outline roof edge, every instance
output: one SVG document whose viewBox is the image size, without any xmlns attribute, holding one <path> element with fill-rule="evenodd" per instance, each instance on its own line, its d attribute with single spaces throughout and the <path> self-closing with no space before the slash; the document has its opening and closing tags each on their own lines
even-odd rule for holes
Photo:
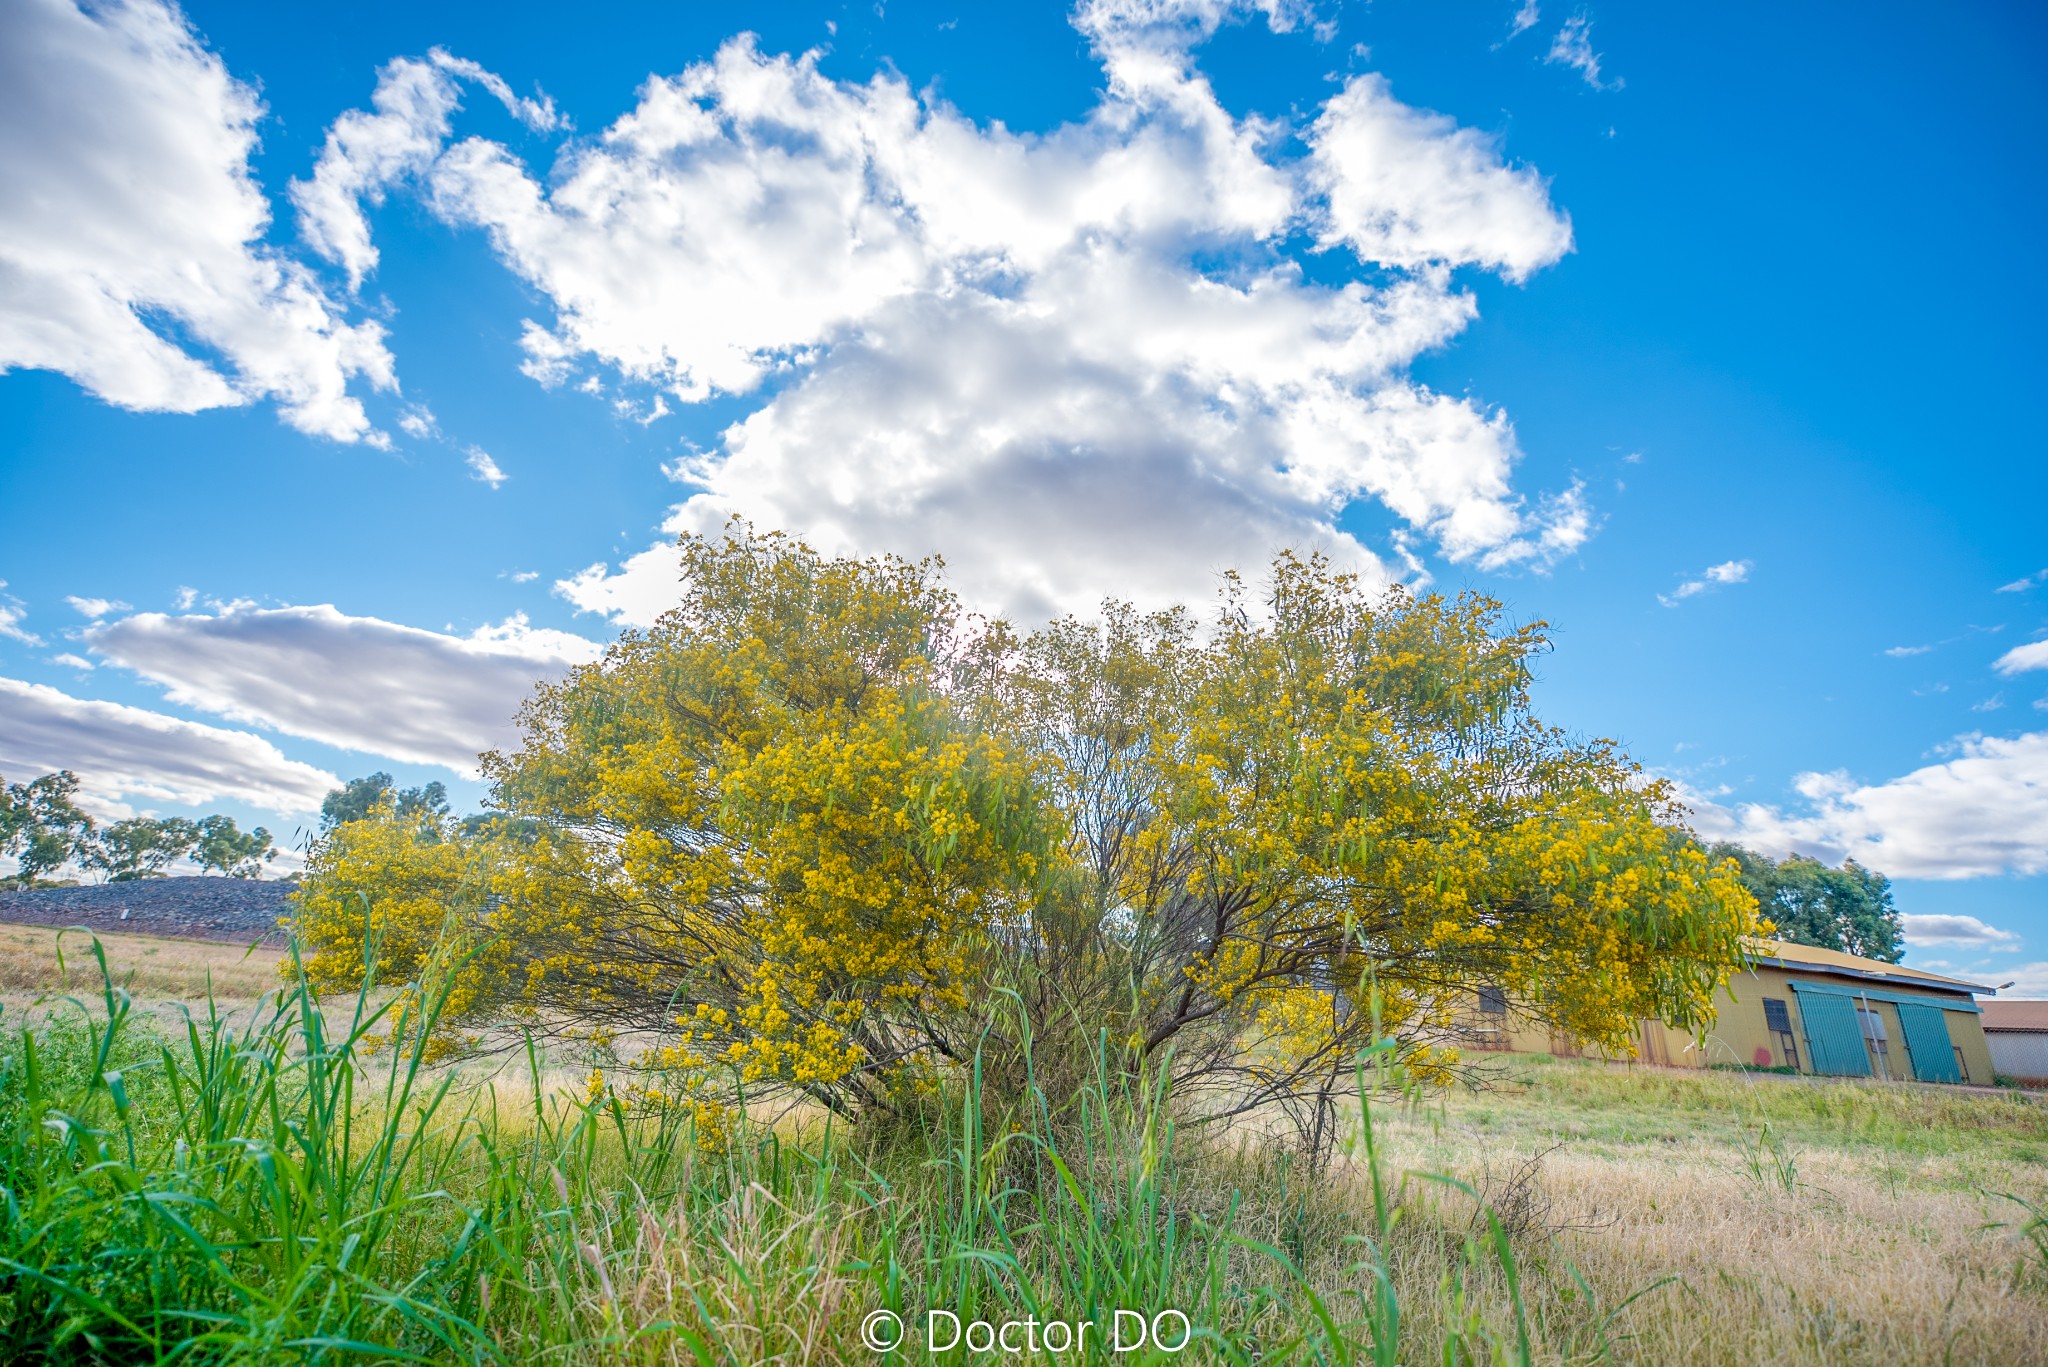
<svg viewBox="0 0 2048 1367">
<path fill-rule="evenodd" d="M 1752 965 L 1766 966 L 1807 973 L 1831 974 L 1867 981 L 1882 982 L 1898 986 L 1916 986 L 1935 991 L 1944 991 L 1956 994 L 1978 994 L 1996 997 L 1997 988 L 1963 980 L 1922 973 L 1888 973 L 1808 960 L 1795 960 L 1766 955 L 1753 955 L 1746 961 Z"/>
</svg>

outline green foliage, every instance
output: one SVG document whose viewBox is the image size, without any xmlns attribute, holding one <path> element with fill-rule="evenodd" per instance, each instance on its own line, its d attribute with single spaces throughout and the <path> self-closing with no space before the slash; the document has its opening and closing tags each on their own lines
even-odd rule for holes
<svg viewBox="0 0 2048 1367">
<path fill-rule="evenodd" d="M 329 831 L 348 822 L 368 819 L 378 807 L 389 804 L 403 817 L 425 816 L 437 819 L 448 815 L 450 807 L 444 783 L 432 781 L 422 786 L 400 790 L 395 788 L 392 776 L 382 771 L 347 781 L 343 788 L 329 791 L 323 800 L 321 812 L 322 828 Z"/>
<path fill-rule="evenodd" d="M 1263 1149 L 1223 1154 L 1179 1136 L 1165 1075 L 1127 1076 L 1100 1041 L 1078 1107 L 1060 1124 L 1035 1084 L 1014 1107 L 984 1092 L 974 1057 L 945 1097 L 890 1147 L 860 1147 L 829 1125 L 798 1142 L 744 1115 L 712 1146 L 664 1078 L 567 1095 L 546 1085 L 544 1057 L 530 1040 L 515 1069 L 483 1083 L 427 1069 L 423 1049 L 443 1000 L 431 987 L 389 1061 L 367 1057 L 364 1044 L 391 1024 L 370 964 L 354 997 L 323 1003 L 303 983 L 239 1018 L 213 1007 L 166 1033 L 147 1027 L 103 971 L 103 991 L 56 1021 L 8 1032 L 0 1053 L 0 1360 L 56 1362 L 296 1362 L 845 1364 L 875 1361 L 857 1336 L 865 1312 L 887 1308 L 916 1328 L 932 1308 L 970 1320 L 1089 1319 L 1106 1328 L 1117 1311 L 1182 1310 L 1194 1336 L 1185 1362 L 1286 1364 L 1444 1362 L 1605 1361 L 1614 1320 L 1635 1298 L 1601 1308 L 1572 1268 L 1529 1261 L 1483 1207 L 1477 1237 L 1447 1233 L 1375 1146 L 1371 1107 L 1360 1108 L 1353 1149 L 1373 1202 L 1352 1268 L 1332 1270 L 1325 1248 L 1360 1228 L 1356 1205 L 1345 1191 L 1301 1178 Z M 1447 1268 L 1439 1295 L 1396 1287 L 1411 1259 Z M 1098 1338 L 1058 1360 L 1096 1366 L 1164 1357 L 1111 1356 Z M 1355 1081 L 1365 1095 L 1390 1041 L 1367 1054 Z M 1527 1305 L 1533 1287 L 1557 1307 L 1585 1306 L 1561 1318 Z M 425 976 L 441 983 L 461 965 L 445 961 Z"/>
<path fill-rule="evenodd" d="M 68 770 L 0 788 L 0 854 L 13 854 L 18 862 L 17 878 L 22 886 L 33 886 L 38 879 L 56 871 L 81 851 L 94 832 L 94 822 L 74 802 L 80 781 Z"/>
<path fill-rule="evenodd" d="M 1778 939 L 1847 953 L 1896 964 L 1904 954 L 1903 934 L 1888 879 L 1850 859 L 1837 869 L 1796 853 L 1781 862 L 1734 844 L 1714 845 L 1710 857 L 1735 861 L 1743 883 L 1759 904 L 1761 914 L 1775 924 Z"/>
<path fill-rule="evenodd" d="M 245 833 L 241 832 L 233 818 L 214 814 L 197 823 L 194 858 L 201 868 L 215 870 L 224 875 L 239 878 L 260 878 L 263 866 L 279 854 L 270 831 L 260 825 Z"/>
<path fill-rule="evenodd" d="M 415 822 L 378 774 L 330 795 L 327 847 L 309 863 L 299 922 L 319 984 L 351 987 L 364 933 L 403 923 L 404 975 L 442 924 L 481 953 L 459 1015 L 654 1038 L 648 1059 L 805 1095 L 848 1115 L 894 1110 L 979 1046 L 997 1092 L 1020 1086 L 1022 1037 L 1007 1030 L 977 1042 L 981 1004 L 1002 991 L 1020 1000 L 1039 1058 L 1077 1087 L 1098 1033 L 1133 1074 L 1170 1057 L 1175 1092 L 1215 1120 L 1277 1104 L 1319 1162 L 1331 1154 L 1349 1060 L 1381 1026 L 1400 1039 L 1408 1067 L 1440 1075 L 1454 1064 L 1462 994 L 1490 984 L 1583 1039 L 1624 1048 L 1642 1017 L 1699 1023 L 1755 926 L 1753 900 L 1674 827 L 1681 809 L 1610 742 L 1571 737 L 1533 715 L 1529 661 L 1547 645 L 1540 624 L 1510 627 L 1498 602 L 1374 590 L 1318 559 L 1281 555 L 1258 591 L 1231 576 L 1213 621 L 1108 604 L 1101 624 L 1063 620 L 1028 639 L 963 612 L 934 561 L 829 558 L 793 539 L 733 525 L 722 538 L 684 537 L 682 603 L 646 632 L 628 632 L 597 662 L 536 690 L 521 715 L 523 746 L 484 765 L 508 823 Z"/>
<path fill-rule="evenodd" d="M 182 818 L 138 818 L 124 819 L 97 830 L 83 842 L 79 850 L 80 863 L 102 874 L 108 882 L 125 882 L 162 876 L 164 867 L 190 852 L 201 838 L 198 824 Z"/>
<path fill-rule="evenodd" d="M 0 788 L 0 854 L 12 854 L 19 860 L 18 882 L 27 887 L 72 861 L 112 883 L 159 877 L 178 858 L 192 854 L 201 867 L 244 878 L 260 877 L 262 866 L 277 855 L 270 833 L 260 826 L 245 835 L 230 816 L 210 815 L 196 822 L 185 818 L 134 817 L 99 827 L 74 801 L 80 783 L 75 774 L 64 771 Z M 446 801 L 439 783 L 411 792 L 421 801 L 438 795 L 443 811 Z"/>
</svg>

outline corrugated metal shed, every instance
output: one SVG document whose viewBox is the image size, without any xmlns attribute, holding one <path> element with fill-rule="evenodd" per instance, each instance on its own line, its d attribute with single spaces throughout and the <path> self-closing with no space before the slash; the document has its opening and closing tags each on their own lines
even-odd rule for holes
<svg viewBox="0 0 2048 1367">
<path fill-rule="evenodd" d="M 1983 1002 L 1983 1028 L 1987 1031 L 2011 1030 L 2048 1032 L 2048 1001 L 2007 1001 Z"/>
<path fill-rule="evenodd" d="M 1982 1022 L 1996 1072 L 2020 1082 L 2048 1084 L 2048 1001 L 1984 1002 Z"/>
</svg>

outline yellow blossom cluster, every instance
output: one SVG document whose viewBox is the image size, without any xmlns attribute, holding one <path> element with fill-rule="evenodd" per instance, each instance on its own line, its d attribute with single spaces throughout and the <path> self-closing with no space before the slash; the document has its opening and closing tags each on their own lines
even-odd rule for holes
<svg viewBox="0 0 2048 1367">
<path fill-rule="evenodd" d="M 736 525 L 719 538 L 684 538 L 681 606 L 530 699 L 517 751 L 485 758 L 504 820 L 475 833 L 385 813 L 334 832 L 314 854 L 299 915 L 311 974 L 327 984 L 360 981 L 367 939 L 401 981 L 450 964 L 451 1024 L 509 1012 L 552 1027 L 649 1031 L 660 1041 L 641 1063 L 683 1074 L 707 1136 L 736 1096 L 794 1088 L 842 1109 L 895 1105 L 989 1048 L 1090 1049 L 1106 1039 L 1129 1066 L 1159 1064 L 1223 1111 L 1323 1088 L 1371 1041 L 1393 1037 L 1416 1075 L 1438 1079 L 1455 1065 L 1455 1007 L 1478 984 L 1500 987 L 1586 1040 L 1622 1046 L 1642 1016 L 1697 1026 L 1758 923 L 1753 900 L 1685 834 L 1674 797 L 1606 741 L 1568 736 L 1533 717 L 1529 663 L 1547 644 L 1542 623 L 1511 627 L 1494 601 L 1371 589 L 1318 559 L 1281 556 L 1259 588 L 1232 577 L 1214 619 L 1108 604 L 1098 620 L 1057 622 L 1026 638 L 963 613 L 932 562 L 840 559 Z"/>
</svg>

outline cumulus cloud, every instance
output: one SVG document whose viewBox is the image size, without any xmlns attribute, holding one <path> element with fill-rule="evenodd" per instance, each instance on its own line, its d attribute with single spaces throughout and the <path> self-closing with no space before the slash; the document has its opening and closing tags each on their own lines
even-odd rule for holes
<svg viewBox="0 0 2048 1367">
<path fill-rule="evenodd" d="M 270 205 L 248 169 L 262 108 L 254 90 L 233 77 L 174 8 L 157 0 L 115 0 L 81 9 L 69 0 L 22 0 L 10 8 L 0 49 L 0 173 L 9 188 L 0 199 L 0 374 L 15 367 L 57 370 L 107 402 L 135 410 L 185 412 L 274 398 L 287 422 L 305 432 L 342 441 L 381 440 L 349 385 L 358 377 L 381 389 L 395 385 L 392 359 L 375 320 L 349 322 L 306 267 L 263 245 Z"/>
<path fill-rule="evenodd" d="M 1546 182 L 1532 170 L 1506 165 L 1491 139 L 1444 116 L 1400 104 L 1383 75 L 1355 76 L 1325 105 L 1310 134 L 1309 184 L 1323 195 L 1320 217 L 1324 246 L 1347 243 L 1362 260 L 1406 268 L 1466 264 L 1484 265 L 1516 281 L 1560 258 L 1572 245 L 1570 221 L 1550 204 Z"/>
<path fill-rule="evenodd" d="M 552 305 L 552 317 L 525 323 L 523 369 L 542 384 L 638 388 L 616 400 L 636 419 L 721 395 L 761 396 L 716 446 L 673 467 L 693 492 L 669 515 L 666 531 L 713 530 L 735 512 L 837 551 L 944 551 L 971 598 L 1024 615 L 1092 609 L 1106 590 L 1153 599 L 1203 597 L 1220 567 L 1258 562 L 1282 545 L 1321 546 L 1367 574 L 1388 577 L 1376 551 L 1339 528 L 1351 506 L 1377 502 L 1405 525 L 1397 535 L 1482 567 L 1544 566 L 1582 544 L 1593 524 L 1578 487 L 1527 497 L 1512 484 L 1520 449 L 1505 414 L 1419 386 L 1405 372 L 1419 353 L 1448 344 L 1477 314 L 1460 267 L 1521 279 L 1570 250 L 1571 230 L 1540 177 L 1453 120 L 1401 104 L 1381 77 L 1358 76 L 1307 121 L 1307 156 L 1289 155 L 1289 128 L 1226 112 L 1191 56 L 1239 6 L 1118 0 L 1077 13 L 1109 80 L 1090 116 L 1038 136 L 980 123 L 885 74 L 860 85 L 827 79 L 813 55 L 770 55 L 743 37 L 677 75 L 650 77 L 629 113 L 540 172 L 502 144 L 450 131 L 455 81 L 444 56 L 386 66 L 371 113 L 345 116 L 313 181 L 296 190 L 308 237 L 354 273 L 375 263 L 357 229 L 362 202 L 407 181 L 450 223 L 480 227 L 504 261 Z M 661 545 L 618 566 L 597 565 L 559 586 L 579 607 L 642 623 L 675 599 L 672 551 Z M 1283 248 L 1305 238 L 1356 263 L 1351 281 L 1312 282 Z M 1259 6 L 1276 29 L 1304 20 L 1299 6 Z"/>
<path fill-rule="evenodd" d="M 0 773 L 24 777 L 68 768 L 79 775 L 82 795 L 94 811 L 111 816 L 127 815 L 130 801 L 200 805 L 233 799 L 285 815 L 316 812 L 325 793 L 340 784 L 335 775 L 286 757 L 267 740 L 249 733 L 197 723 L 126 705 L 77 698 L 48 686 L 0 678 Z"/>
<path fill-rule="evenodd" d="M 1899 919 L 1906 943 L 1913 946 L 1946 945 L 1996 947 L 2019 944 L 2021 936 L 1989 925 L 1974 917 L 1956 914 L 1926 914 L 1902 913 Z"/>
<path fill-rule="evenodd" d="M 1739 584 L 1747 581 L 1754 563 L 1748 560 L 1731 560 L 1707 568 L 1700 577 L 1682 583 L 1669 595 L 1658 594 L 1659 602 L 1668 607 L 1674 607 L 1684 600 L 1697 595 L 1717 586 Z"/>
<path fill-rule="evenodd" d="M 1861 783 L 1842 773 L 1806 773 L 1792 785 L 1805 802 L 1798 811 L 1759 802 L 1728 807 L 1689 793 L 1696 829 L 1709 839 L 1730 839 L 1777 856 L 1797 851 L 1836 860 L 1848 856 L 1894 877 L 1944 879 L 2048 872 L 2048 731 L 2007 738 L 1967 736 L 1956 741 L 1954 757 L 1877 784 Z"/>
<path fill-rule="evenodd" d="M 306 738 L 402 761 L 441 765 L 465 776 L 474 775 L 478 753 L 514 740 L 513 715 L 536 682 L 596 658 L 602 648 L 579 635 L 530 627 L 523 615 L 460 637 L 342 613 L 324 605 L 195 615 L 136 614 L 90 630 L 93 651 L 164 686 L 173 702 Z"/>
<path fill-rule="evenodd" d="M 1553 39 L 1545 59 L 1550 64 L 1562 65 L 1577 71 L 1588 85 L 1596 89 L 1620 89 L 1624 83 L 1619 77 L 1607 83 L 1601 80 L 1602 55 L 1593 51 L 1590 37 L 1591 19 L 1582 12 L 1567 19 Z"/>
<path fill-rule="evenodd" d="M 288 192 L 297 210 L 302 238 L 318 253 L 343 267 L 353 290 L 375 268 L 378 257 L 362 205 L 380 203 L 389 187 L 427 167 L 450 134 L 450 117 L 460 106 L 461 82 L 478 83 L 532 129 L 547 132 L 560 124 L 550 101 L 517 98 L 500 76 L 436 47 L 425 59 L 400 58 L 383 68 L 373 99 L 374 112 L 348 111 L 331 126 L 312 178 L 292 183 Z"/>
<path fill-rule="evenodd" d="M 2004 676 L 2011 676 L 2028 671 L 2048 669 L 2048 639 L 2017 647 L 2008 651 L 1993 663 L 1994 670 Z"/>
</svg>

